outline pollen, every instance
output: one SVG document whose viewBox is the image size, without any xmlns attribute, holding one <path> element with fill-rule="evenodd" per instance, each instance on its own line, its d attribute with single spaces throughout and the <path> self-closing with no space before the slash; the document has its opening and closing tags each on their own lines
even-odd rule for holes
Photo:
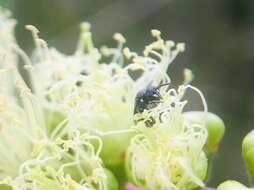
<svg viewBox="0 0 254 190">
<path fill-rule="evenodd" d="M 134 57 L 133 60 L 134 63 L 143 65 L 146 64 L 146 60 L 139 57 Z"/>
<path fill-rule="evenodd" d="M 170 40 L 168 41 L 166 41 L 166 46 L 170 48 L 174 47 L 175 46 L 175 42 Z"/>
<path fill-rule="evenodd" d="M 31 25 L 26 25 L 25 28 L 33 33 L 37 34 L 38 32 L 39 34 L 39 31 L 35 26 Z"/>
<path fill-rule="evenodd" d="M 123 35 L 119 33 L 115 33 L 113 37 L 114 39 L 120 43 L 125 43 L 126 41 L 126 40 L 123 36 Z"/>
<path fill-rule="evenodd" d="M 179 43 L 176 45 L 176 49 L 180 52 L 184 52 L 185 50 L 185 43 Z"/>
<path fill-rule="evenodd" d="M 90 31 L 91 27 L 91 24 L 87 22 L 82 22 L 84 23 L 81 23 L 80 27 L 82 32 L 86 32 Z"/>
<path fill-rule="evenodd" d="M 153 37 L 158 37 L 156 38 L 160 37 L 161 33 L 160 31 L 156 29 L 152 29 L 151 32 L 151 33 Z"/>
<path fill-rule="evenodd" d="M 123 49 L 123 53 L 126 58 L 129 59 L 133 56 L 129 48 L 128 49 L 127 47 Z"/>
<path fill-rule="evenodd" d="M 106 46 L 102 46 L 100 49 L 101 53 L 105 56 L 109 56 L 110 54 L 109 48 Z"/>
<path fill-rule="evenodd" d="M 193 74 L 191 70 L 186 68 L 185 70 L 184 68 L 184 80 L 186 83 L 190 83 L 193 79 L 194 78 Z"/>
</svg>

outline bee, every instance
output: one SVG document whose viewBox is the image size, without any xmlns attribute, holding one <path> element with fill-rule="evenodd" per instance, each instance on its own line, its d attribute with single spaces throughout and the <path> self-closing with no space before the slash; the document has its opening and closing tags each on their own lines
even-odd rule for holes
<svg viewBox="0 0 254 190">
<path fill-rule="evenodd" d="M 86 76 L 89 75 L 88 71 L 87 71 L 83 69 L 80 73 L 80 75 Z M 78 80 L 76 83 L 76 86 L 80 87 L 81 85 L 82 87 L 82 81 Z"/>
<path fill-rule="evenodd" d="M 170 84 L 168 83 L 157 86 L 154 86 L 150 85 L 143 89 L 138 92 L 135 98 L 134 115 L 139 113 L 143 113 L 144 110 L 149 110 L 155 107 L 161 102 L 162 98 L 161 94 L 160 93 L 160 89 L 162 86 L 166 86 Z M 147 127 L 152 127 L 155 123 L 155 119 L 152 117 L 150 117 L 145 123 Z M 140 119 L 137 121 L 141 121 L 145 119 Z"/>
</svg>

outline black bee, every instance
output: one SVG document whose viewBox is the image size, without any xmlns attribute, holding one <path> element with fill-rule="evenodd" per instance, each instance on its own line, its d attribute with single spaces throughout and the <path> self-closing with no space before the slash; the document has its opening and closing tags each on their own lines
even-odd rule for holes
<svg viewBox="0 0 254 190">
<path fill-rule="evenodd" d="M 80 73 L 80 75 L 86 76 L 90 74 L 85 70 L 82 70 Z M 81 85 L 82 87 L 82 81 L 78 80 L 76 83 L 76 86 L 80 87 Z"/>
<path fill-rule="evenodd" d="M 155 107 L 161 102 L 162 98 L 159 89 L 163 86 L 169 85 L 169 83 L 168 83 L 157 86 L 158 87 L 150 85 L 144 89 L 140 90 L 137 94 L 135 99 L 134 114 L 142 113 L 144 110 L 148 110 L 153 108 Z M 150 116 L 149 120 L 145 121 L 146 126 L 148 127 L 152 127 L 155 123 L 155 119 L 151 117 Z M 141 119 L 137 121 L 141 121 L 145 119 Z"/>
</svg>

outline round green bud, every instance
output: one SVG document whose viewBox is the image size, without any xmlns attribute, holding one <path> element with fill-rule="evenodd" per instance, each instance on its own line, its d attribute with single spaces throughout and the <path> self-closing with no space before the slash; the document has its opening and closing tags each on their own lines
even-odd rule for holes
<svg viewBox="0 0 254 190">
<path fill-rule="evenodd" d="M 244 159 L 246 163 L 247 168 L 250 176 L 253 181 L 254 179 L 254 130 L 252 130 L 244 139 L 242 145 L 242 154 Z"/>
<path fill-rule="evenodd" d="M 217 190 L 253 190 L 253 188 L 248 188 L 240 183 L 236 181 L 230 180 L 224 182 L 218 186 Z"/>
<path fill-rule="evenodd" d="M 208 137 L 205 146 L 205 151 L 208 156 L 216 152 L 217 152 L 220 142 L 222 139 L 224 135 L 225 131 L 225 127 L 224 123 L 221 118 L 214 114 L 208 112 L 207 115 L 204 114 L 206 114 L 205 112 L 197 111 L 190 111 L 192 112 L 188 112 L 184 113 L 184 117 L 189 121 L 195 123 L 201 123 L 203 120 L 204 118 L 208 133 Z"/>
<path fill-rule="evenodd" d="M 122 167 L 120 166 L 124 163 L 125 153 L 126 149 L 129 143 L 131 136 L 130 134 L 115 134 L 117 135 L 106 136 L 102 138 L 103 142 L 103 146 L 104 144 L 102 151 L 100 155 L 104 162 L 106 166 L 115 167 Z"/>
<path fill-rule="evenodd" d="M 108 190 L 117 190 L 119 189 L 119 185 L 117 180 L 116 179 L 114 175 L 110 170 L 106 169 L 104 169 L 105 173 L 107 177 L 108 184 L 107 186 Z"/>
</svg>

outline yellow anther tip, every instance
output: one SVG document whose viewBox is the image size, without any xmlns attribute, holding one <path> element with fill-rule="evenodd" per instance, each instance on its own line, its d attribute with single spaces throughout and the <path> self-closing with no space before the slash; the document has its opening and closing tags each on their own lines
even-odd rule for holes
<svg viewBox="0 0 254 190">
<path fill-rule="evenodd" d="M 176 49 L 180 52 L 184 52 L 185 50 L 185 43 L 178 43 L 176 47 Z"/>
<path fill-rule="evenodd" d="M 131 54 L 130 49 L 126 47 L 126 48 L 123 49 L 123 53 L 126 58 L 129 59 L 130 59 L 132 55 Z"/>
<path fill-rule="evenodd" d="M 156 29 L 152 29 L 151 32 L 152 36 L 154 37 L 158 37 L 162 34 L 161 33 L 160 31 Z"/>
<path fill-rule="evenodd" d="M 175 45 L 175 42 L 170 40 L 171 41 L 166 41 L 166 46 L 171 48 L 172 47 L 176 46 Z"/>
<path fill-rule="evenodd" d="M 40 32 L 39 31 L 35 26 L 31 25 L 26 25 L 25 27 L 26 29 L 36 33 Z"/>
<path fill-rule="evenodd" d="M 126 41 L 126 40 L 123 35 L 119 33 L 115 33 L 113 36 L 113 38 L 117 41 L 121 43 L 125 43 Z"/>
<path fill-rule="evenodd" d="M 91 27 L 90 23 L 86 22 L 84 22 L 80 24 L 81 31 L 86 32 L 90 31 Z"/>
<path fill-rule="evenodd" d="M 191 82 L 193 80 L 194 76 L 191 70 L 186 68 L 185 70 L 184 68 L 184 80 L 188 82 Z"/>
<path fill-rule="evenodd" d="M 135 57 L 134 59 L 133 57 L 133 62 L 137 64 L 141 64 L 141 65 L 146 63 L 147 62 L 143 59 Z"/>
<path fill-rule="evenodd" d="M 102 46 L 100 49 L 101 53 L 106 56 L 110 55 L 110 54 L 109 50 L 107 46 Z"/>
</svg>

